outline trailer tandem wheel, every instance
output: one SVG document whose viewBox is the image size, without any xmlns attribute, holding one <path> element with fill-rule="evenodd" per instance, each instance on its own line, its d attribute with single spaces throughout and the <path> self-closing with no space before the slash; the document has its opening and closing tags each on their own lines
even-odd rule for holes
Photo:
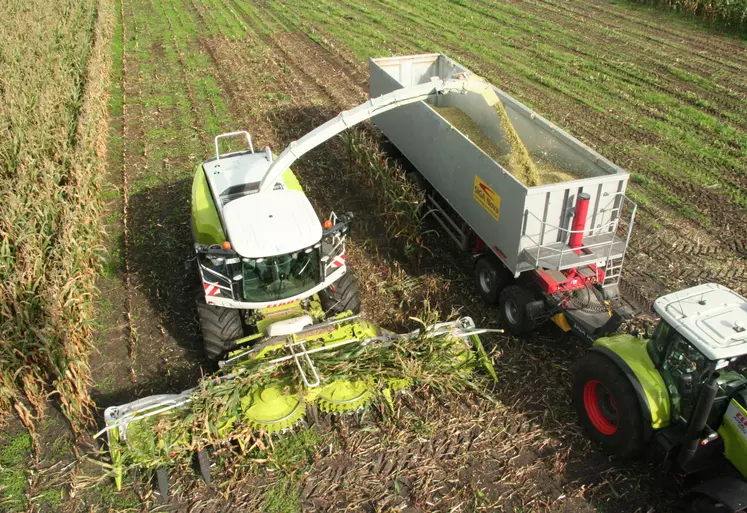
<svg viewBox="0 0 747 513">
<path fill-rule="evenodd" d="M 512 285 L 507 287 L 500 293 L 499 300 L 499 313 L 502 325 L 507 331 L 517 336 L 522 336 L 531 332 L 534 328 L 534 324 L 527 311 L 527 306 L 536 300 L 532 291 L 521 285 Z"/>
<path fill-rule="evenodd" d="M 484 301 L 488 304 L 494 304 L 498 302 L 500 292 L 511 279 L 512 277 L 509 271 L 501 263 L 487 255 L 482 255 L 475 263 L 473 271 L 473 275 L 478 292 Z"/>
</svg>

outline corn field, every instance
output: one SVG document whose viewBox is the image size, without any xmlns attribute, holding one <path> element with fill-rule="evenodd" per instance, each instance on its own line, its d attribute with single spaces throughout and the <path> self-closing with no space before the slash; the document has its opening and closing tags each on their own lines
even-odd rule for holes
<svg viewBox="0 0 747 513">
<path fill-rule="evenodd" d="M 8 0 L 0 6 L 0 137 L 0 350 L 0 412 L 16 411 L 32 433 L 48 399 L 57 404 L 76 429 L 89 423 L 92 403 L 88 394 L 94 286 L 100 256 L 101 224 L 100 180 L 103 176 L 107 132 L 106 117 L 112 18 L 111 6 L 97 0 Z"/>
<path fill-rule="evenodd" d="M 720 22 L 732 28 L 738 29 L 742 31 L 747 30 L 747 0 L 636 0 L 640 3 L 662 6 L 691 15 L 700 16 L 710 21 Z"/>
<path fill-rule="evenodd" d="M 425 248 L 421 226 L 421 208 L 425 200 L 425 193 L 407 178 L 403 169 L 389 161 L 371 136 L 363 130 L 354 129 L 346 133 L 349 163 L 348 173 L 370 190 L 385 220 L 389 237 L 400 242 L 400 246 L 406 256 L 416 263 L 419 250 Z"/>
</svg>

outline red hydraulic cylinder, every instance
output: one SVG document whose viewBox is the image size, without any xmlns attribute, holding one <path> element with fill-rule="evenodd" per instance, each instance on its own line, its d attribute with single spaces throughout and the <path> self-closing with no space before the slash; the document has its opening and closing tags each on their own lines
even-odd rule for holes
<svg viewBox="0 0 747 513">
<path fill-rule="evenodd" d="M 587 193 L 579 193 L 577 201 L 572 226 L 572 232 L 569 239 L 569 247 L 573 249 L 578 249 L 583 245 L 584 229 L 586 222 L 590 200 L 590 195 Z"/>
</svg>

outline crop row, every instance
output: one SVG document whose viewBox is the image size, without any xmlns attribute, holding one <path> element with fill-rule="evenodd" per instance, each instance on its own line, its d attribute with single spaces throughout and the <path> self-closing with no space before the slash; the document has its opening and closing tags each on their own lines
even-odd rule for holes
<svg viewBox="0 0 747 513">
<path fill-rule="evenodd" d="M 0 412 L 16 411 L 31 431 L 50 396 L 76 428 L 88 423 L 92 405 L 88 391 L 95 280 L 100 259 L 101 221 L 101 184 L 107 140 L 107 94 L 110 60 L 109 43 L 113 26 L 111 4 L 94 0 L 28 0 L 2 3 L 0 31 L 0 149 L 0 349 Z"/>
</svg>

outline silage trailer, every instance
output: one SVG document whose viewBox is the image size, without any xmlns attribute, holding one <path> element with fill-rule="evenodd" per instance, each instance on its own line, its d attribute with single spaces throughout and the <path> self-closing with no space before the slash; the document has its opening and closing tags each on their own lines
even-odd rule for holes
<svg viewBox="0 0 747 513">
<path fill-rule="evenodd" d="M 410 104 L 373 117 L 373 121 L 415 168 L 413 179 L 426 189 L 427 211 L 463 250 L 472 250 L 475 258 L 474 277 L 480 295 L 489 303 L 498 303 L 503 326 L 516 335 L 525 334 L 547 319 L 589 341 L 616 330 L 628 311 L 619 294 L 620 275 L 637 207 L 625 194 L 630 174 L 493 85 L 497 106 L 486 100 L 486 95 L 473 93 L 434 95 L 421 102 Z M 441 53 L 373 59 L 369 62 L 371 98 L 439 79 L 473 75 L 469 70 Z M 512 174 L 510 162 L 496 162 L 496 154 L 510 154 L 512 132 L 517 134 L 531 158 L 539 166 L 551 169 L 549 183 L 529 187 Z M 457 110 L 469 117 L 473 130 L 467 135 L 454 126 L 444 114 Z M 506 114 L 512 128 L 502 121 L 501 112 Z"/>
</svg>

